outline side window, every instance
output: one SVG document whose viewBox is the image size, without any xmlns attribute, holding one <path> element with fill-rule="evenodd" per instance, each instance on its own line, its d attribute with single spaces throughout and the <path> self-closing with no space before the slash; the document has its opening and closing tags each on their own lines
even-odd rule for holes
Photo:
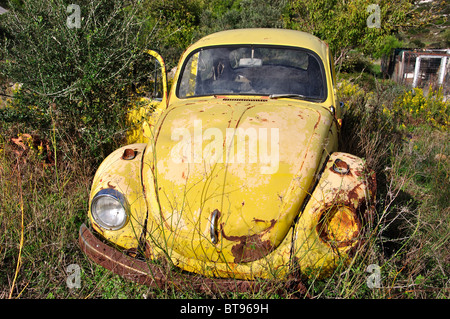
<svg viewBox="0 0 450 319">
<path fill-rule="evenodd" d="M 184 69 L 179 89 L 179 95 L 182 97 L 188 97 L 193 96 L 196 92 L 196 86 L 198 71 L 198 63 L 199 51 L 190 57 Z"/>
</svg>

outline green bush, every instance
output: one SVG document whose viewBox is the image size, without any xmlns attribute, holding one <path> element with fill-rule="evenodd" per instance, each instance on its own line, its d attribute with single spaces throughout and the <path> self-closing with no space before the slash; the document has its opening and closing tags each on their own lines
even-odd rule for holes
<svg viewBox="0 0 450 319">
<path fill-rule="evenodd" d="M 72 22 L 76 21 L 75 11 L 68 9 L 70 1 L 58 0 L 39 0 L 20 3 L 10 2 L 9 7 L 10 11 L 1 17 L 0 26 L 10 35 L 2 39 L 2 48 L 5 59 L 0 68 L 0 73 L 12 82 L 21 83 L 21 90 L 16 94 L 11 107 L 0 109 L 0 116 L 4 123 L 12 125 L 22 123 L 26 128 L 46 137 L 52 136 L 54 140 L 67 138 L 74 141 L 78 151 L 94 159 L 106 156 L 123 136 L 124 117 L 129 103 L 132 83 L 143 75 L 133 69 L 133 64 L 143 53 L 138 43 L 146 42 L 141 36 L 142 20 L 138 19 L 139 1 L 114 0 L 76 1 L 81 10 L 79 27 L 69 27 L 68 16 Z"/>
<path fill-rule="evenodd" d="M 448 130 L 450 122 L 450 101 L 445 101 L 444 97 L 442 87 L 435 90 L 430 86 L 426 94 L 422 88 L 416 88 L 405 92 L 397 98 L 391 109 L 383 109 L 384 112 L 400 121 L 406 123 L 410 123 L 415 125 L 427 123 L 443 131 Z"/>
<path fill-rule="evenodd" d="M 256 0 L 230 0 L 226 1 L 218 0 L 211 1 L 202 15 L 202 28 L 203 34 L 229 29 L 244 28 L 280 28 L 285 26 L 284 16 L 287 14 L 289 1 L 283 0 L 269 0 L 264 2 Z"/>
<path fill-rule="evenodd" d="M 343 59 L 338 71 L 343 72 L 350 73 L 368 71 L 371 69 L 371 64 L 370 60 L 361 53 L 360 52 L 352 51 L 353 52 L 349 52 L 347 56 Z"/>
<path fill-rule="evenodd" d="M 187 0 L 183 1 L 171 0 L 145 0 L 142 14 L 143 18 L 149 18 L 146 22 L 144 32 L 150 35 L 153 41 L 153 45 L 152 49 L 156 50 L 163 55 L 165 61 L 170 68 L 174 67 L 183 51 L 196 39 L 197 30 L 200 23 L 200 17 L 205 5 L 201 0 Z"/>
<path fill-rule="evenodd" d="M 154 47 L 164 58 L 166 63 L 170 68 L 175 66 L 180 56 L 187 47 L 195 41 L 206 35 L 216 32 L 230 29 L 260 27 L 277 28 L 286 26 L 284 18 L 287 13 L 289 1 L 283 0 L 269 0 L 265 1 L 253 0 L 214 0 L 210 1 L 194 0 L 179 1 L 175 0 L 144 0 L 144 15 L 149 18 L 144 32 L 150 33 L 155 40 Z"/>
</svg>

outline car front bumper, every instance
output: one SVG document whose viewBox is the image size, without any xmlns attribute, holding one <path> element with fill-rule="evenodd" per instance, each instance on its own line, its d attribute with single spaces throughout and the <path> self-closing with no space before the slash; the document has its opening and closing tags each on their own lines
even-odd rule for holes
<svg viewBox="0 0 450 319">
<path fill-rule="evenodd" d="M 292 290 L 302 293 L 306 290 L 300 280 L 296 279 L 292 279 L 285 282 L 281 288 L 280 283 L 261 281 L 251 281 L 232 279 L 208 278 L 199 275 L 182 273 L 179 269 L 171 269 L 167 265 L 141 260 L 131 257 L 120 251 L 106 244 L 94 235 L 94 233 L 84 224 L 82 224 L 79 231 L 79 244 L 82 250 L 92 261 L 101 266 L 126 279 L 155 288 L 164 289 L 172 288 L 182 291 L 187 291 L 191 290 L 209 295 L 221 294 L 227 292 L 258 292 L 266 289 L 271 290 L 279 288 L 288 289 L 292 294 Z"/>
</svg>

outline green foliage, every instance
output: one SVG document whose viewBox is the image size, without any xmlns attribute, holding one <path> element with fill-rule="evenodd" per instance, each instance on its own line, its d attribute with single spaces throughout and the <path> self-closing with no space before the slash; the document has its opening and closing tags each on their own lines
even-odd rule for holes
<svg viewBox="0 0 450 319">
<path fill-rule="evenodd" d="M 446 29 L 443 34 L 443 38 L 445 42 L 444 42 L 446 46 L 450 46 L 450 29 Z"/>
<path fill-rule="evenodd" d="M 443 131 L 447 130 L 448 132 L 450 125 L 450 102 L 444 100 L 442 87 L 434 91 L 431 85 L 426 93 L 420 88 L 415 88 L 412 90 L 405 92 L 396 99 L 391 109 L 385 108 L 382 111 L 394 118 L 405 127 L 405 123 L 414 124 L 414 125 L 427 123 Z"/>
<path fill-rule="evenodd" d="M 168 0 L 145 0 L 142 6 L 143 10 L 141 15 L 147 19 L 143 32 L 149 35 L 152 41 L 152 49 L 159 51 L 163 55 L 166 62 L 170 67 L 175 66 L 181 54 L 195 39 L 200 20 L 201 13 L 204 7 L 203 1 L 199 0 L 188 0 L 184 1 Z M 143 43 L 143 47 L 148 47 L 149 43 Z"/>
<path fill-rule="evenodd" d="M 404 43 L 396 38 L 394 35 L 386 35 L 388 36 L 384 37 L 382 45 L 381 45 L 377 51 L 373 54 L 374 58 L 378 58 L 387 57 L 391 55 L 394 49 L 403 47 Z"/>
<path fill-rule="evenodd" d="M 359 73 L 365 71 L 369 71 L 372 65 L 371 61 L 365 56 L 361 53 L 356 51 L 353 51 L 348 53 L 346 57 L 342 62 L 339 67 L 338 72 L 342 72 L 353 73 L 357 72 Z"/>
<path fill-rule="evenodd" d="M 287 13 L 288 5 L 288 0 L 270 0 L 266 1 L 258 0 L 214 0 L 210 1 L 192 0 L 183 1 L 169 0 L 146 0 L 144 5 L 145 15 L 150 18 L 145 31 L 150 34 L 155 43 L 153 48 L 161 53 L 170 67 L 175 66 L 182 52 L 192 43 L 205 35 L 224 30 L 240 28 L 265 27 L 279 28 L 285 26 L 284 17 Z"/>
<path fill-rule="evenodd" d="M 256 0 L 232 0 L 226 1 L 214 0 L 209 3 L 202 17 L 203 33 L 211 33 L 211 31 L 215 31 L 240 28 L 277 28 L 284 27 L 284 16 L 288 7 L 288 1 L 284 0 L 270 0 L 266 1 Z"/>
<path fill-rule="evenodd" d="M 428 22 L 431 15 L 424 11 L 421 15 L 415 14 L 412 0 L 391 1 L 355 0 L 348 1 L 344 0 L 298 0 L 292 2 L 289 19 L 289 28 L 297 29 L 311 33 L 326 41 L 335 55 L 335 62 L 339 63 L 351 49 L 359 48 L 360 52 L 381 55 L 386 49 L 386 37 L 405 28 L 413 28 Z M 367 21 L 374 12 L 367 9 L 373 4 L 378 4 L 380 9 L 380 22 L 379 27 L 369 27 Z"/>
<path fill-rule="evenodd" d="M 21 83 L 22 87 L 15 97 L 13 107 L 0 110 L 2 119 L 8 123 L 21 122 L 48 138 L 50 130 L 57 129 L 59 137 L 67 136 L 75 140 L 80 152 L 86 151 L 86 155 L 102 158 L 112 150 L 112 145 L 122 137 L 123 119 L 129 102 L 130 90 L 133 79 L 133 63 L 142 54 L 138 44 L 141 27 L 141 22 L 136 18 L 139 7 L 135 1 L 115 0 L 78 1 L 82 19 L 80 28 L 68 28 L 67 18 L 72 12 L 67 12 L 67 6 L 72 2 L 60 0 L 42 0 L 40 1 L 27 1 L 20 5 L 11 3 L 9 12 L 1 21 L 1 25 L 14 37 L 7 37 L 4 41 L 3 47 L 5 59 L 0 72 L 12 82 Z"/>
</svg>

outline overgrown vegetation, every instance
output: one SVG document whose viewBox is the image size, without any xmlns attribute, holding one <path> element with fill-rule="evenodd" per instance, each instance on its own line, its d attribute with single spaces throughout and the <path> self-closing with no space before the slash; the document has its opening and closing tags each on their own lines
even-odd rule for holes
<svg viewBox="0 0 450 319">
<path fill-rule="evenodd" d="M 193 41 L 206 34 L 224 29 L 248 27 L 282 27 L 306 30 L 324 38 L 334 49 L 338 71 L 338 93 L 346 106 L 341 139 L 342 150 L 361 156 L 377 174 L 378 191 L 374 228 L 350 266 L 339 267 L 331 278 L 326 280 L 305 280 L 304 284 L 311 298 L 448 298 L 450 265 L 450 211 L 448 203 L 450 186 L 449 103 L 438 88 L 411 89 L 382 78 L 371 60 L 388 54 L 393 47 L 407 46 L 408 30 L 428 27 L 427 23 L 447 7 L 427 7 L 424 16 L 410 5 L 413 1 L 381 2 L 381 30 L 365 28 L 368 1 L 325 0 L 321 1 L 248 0 L 206 1 L 199 0 L 175 1 L 148 0 L 142 1 L 113 0 L 77 1 L 83 18 L 80 29 L 66 27 L 68 0 L 17 1 L 7 3 L 10 13 L 0 16 L 0 79 L 4 88 L 0 108 L 0 298 L 187 298 L 206 297 L 191 291 L 150 289 L 127 281 L 92 263 L 81 253 L 77 242 L 79 226 L 85 221 L 91 180 L 99 161 L 124 141 L 126 110 L 136 96 L 135 85 L 149 77 L 148 68 L 140 67 L 145 59 L 141 51 L 151 48 L 161 52 L 170 68 L 175 66 L 182 51 Z M 66 281 L 70 264 L 79 264 L 81 271 L 81 288 L 68 288 Z M 276 298 L 290 296 L 289 292 L 276 294 L 260 291 L 243 295 L 231 292 L 225 297 L 250 298 Z M 379 288 L 369 288 L 367 266 L 371 264 L 380 266 L 381 283 Z M 433 26 L 446 24 L 440 16 Z M 443 31 L 439 36 L 444 42 L 446 37 Z"/>
<path fill-rule="evenodd" d="M 72 139 L 75 145 L 80 146 L 78 154 L 98 161 L 112 151 L 113 145 L 123 138 L 125 128 L 122 122 L 126 112 L 124 105 L 130 104 L 132 84 L 142 77 L 133 66 L 144 54 L 138 43 L 147 41 L 140 35 L 144 22 L 137 18 L 140 7 L 135 3 L 123 0 L 105 1 L 77 1 L 83 18 L 80 28 L 67 26 L 67 20 L 70 15 L 66 12 L 70 2 L 58 0 L 11 2 L 11 13 L 3 16 L 2 26 L 10 36 L 4 38 L 2 72 L 9 81 L 21 84 L 21 88 L 14 93 L 14 100 L 9 106 L 0 110 L 3 121 L 11 125 L 19 123 L 32 128 L 48 139 L 51 130 L 58 130 L 57 138 L 63 140 Z"/>
</svg>

